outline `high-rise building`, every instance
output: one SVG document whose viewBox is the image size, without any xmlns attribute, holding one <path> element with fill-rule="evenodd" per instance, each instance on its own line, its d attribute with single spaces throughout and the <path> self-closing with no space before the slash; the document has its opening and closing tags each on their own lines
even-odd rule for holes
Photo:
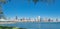
<svg viewBox="0 0 60 29">
<path fill-rule="evenodd" d="M 28 18 L 25 17 L 22 19 L 26 20 Z"/>
<path fill-rule="evenodd" d="M 56 18 L 56 22 L 58 22 L 58 18 Z"/>
<path fill-rule="evenodd" d="M 37 20 L 40 21 L 41 17 L 39 16 L 38 15 Z"/>
<path fill-rule="evenodd" d="M 16 17 L 16 21 L 18 19 L 17 15 Z"/>
<path fill-rule="evenodd" d="M 36 18 L 40 20 L 40 16 L 39 16 Z"/>
<path fill-rule="evenodd" d="M 48 22 L 48 18 L 44 17 L 46 18 L 43 18 L 44 23 L 45 22 Z"/>
</svg>

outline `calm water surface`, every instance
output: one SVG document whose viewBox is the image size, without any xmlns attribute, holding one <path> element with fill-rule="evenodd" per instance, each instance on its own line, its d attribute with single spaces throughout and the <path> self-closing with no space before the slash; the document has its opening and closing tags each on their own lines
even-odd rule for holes
<svg viewBox="0 0 60 29">
<path fill-rule="evenodd" d="M 21 22 L 17 22 L 19 23 L 11 24 L 0 24 L 2 26 L 13 26 L 22 28 L 33 29 L 60 29 L 60 23 L 58 22 L 50 23 L 52 22 L 43 23 L 45 22 L 25 22 L 27 23 L 23 22 L 24 23 Z"/>
</svg>

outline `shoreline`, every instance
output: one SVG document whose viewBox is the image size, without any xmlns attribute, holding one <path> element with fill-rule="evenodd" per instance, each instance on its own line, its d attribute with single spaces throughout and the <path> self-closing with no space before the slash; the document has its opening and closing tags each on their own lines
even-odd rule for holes
<svg viewBox="0 0 60 29">
<path fill-rule="evenodd" d="M 22 28 L 14 27 L 2 26 L 0 26 L 0 29 L 25 29 L 27 28 Z"/>
<path fill-rule="evenodd" d="M 27 22 L 5 22 L 3 21 L 3 22 L 0 22 L 0 24 L 16 24 L 16 23 L 27 23 Z M 36 23 L 60 23 L 60 22 L 36 22 Z M 31 23 L 35 23 L 35 22 L 31 22 Z M 28 23 L 30 23 L 29 21 Z"/>
</svg>

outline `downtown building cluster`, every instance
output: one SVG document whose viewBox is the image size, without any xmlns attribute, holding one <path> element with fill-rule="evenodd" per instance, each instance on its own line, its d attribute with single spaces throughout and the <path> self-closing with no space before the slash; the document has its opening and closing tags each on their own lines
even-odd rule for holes
<svg viewBox="0 0 60 29">
<path fill-rule="evenodd" d="M 35 18 L 28 18 L 24 17 L 20 19 L 19 20 L 17 16 L 14 20 L 20 22 L 60 22 L 60 20 L 58 18 L 54 19 L 50 18 L 42 18 L 39 16 Z"/>
</svg>

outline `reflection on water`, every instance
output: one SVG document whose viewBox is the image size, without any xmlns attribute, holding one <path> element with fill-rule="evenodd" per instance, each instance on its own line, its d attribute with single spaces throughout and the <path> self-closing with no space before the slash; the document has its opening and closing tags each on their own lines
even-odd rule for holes
<svg viewBox="0 0 60 29">
<path fill-rule="evenodd" d="M 24 23 L 21 22 L 17 22 L 19 23 L 11 24 L 0 24 L 3 26 L 13 26 L 22 28 L 33 29 L 60 29 L 60 23 L 58 22 L 51 23 L 49 22 L 46 23 L 42 22 L 37 22 L 39 23 L 35 22 L 25 22 L 27 23 L 23 22 Z"/>
</svg>

